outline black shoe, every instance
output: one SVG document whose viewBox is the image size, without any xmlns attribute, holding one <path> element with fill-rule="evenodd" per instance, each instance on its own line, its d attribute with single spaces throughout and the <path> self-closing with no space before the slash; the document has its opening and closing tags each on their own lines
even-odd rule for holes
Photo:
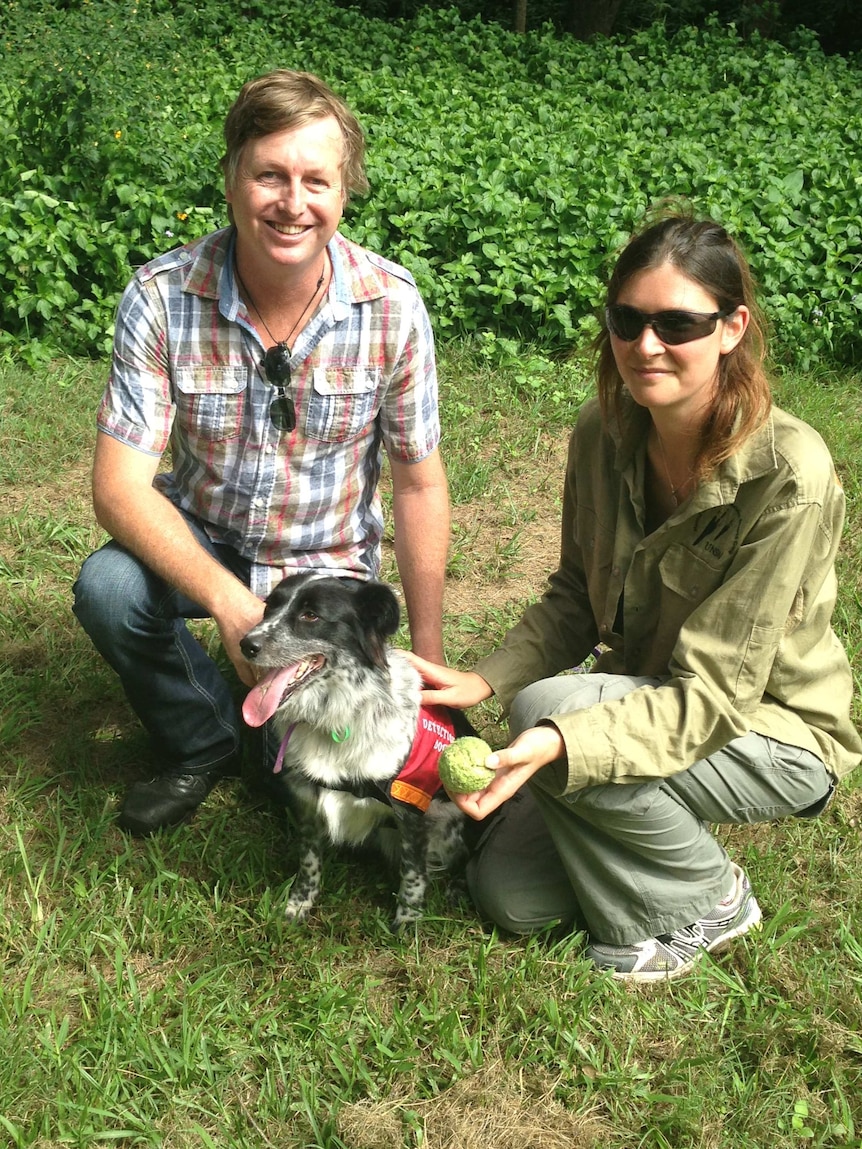
<svg viewBox="0 0 862 1149">
<path fill-rule="evenodd" d="M 190 815 L 204 800 L 217 783 L 228 773 L 223 766 L 195 773 L 159 775 L 146 782 L 136 782 L 128 789 L 118 820 L 120 828 L 136 836 L 147 836 L 163 828 L 174 826 Z"/>
</svg>

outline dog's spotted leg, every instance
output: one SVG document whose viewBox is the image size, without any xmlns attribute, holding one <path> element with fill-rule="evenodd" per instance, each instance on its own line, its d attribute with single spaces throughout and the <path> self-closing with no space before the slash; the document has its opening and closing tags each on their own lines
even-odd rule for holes
<svg viewBox="0 0 862 1149">
<path fill-rule="evenodd" d="M 427 854 L 428 858 L 427 863 L 429 873 L 440 871 L 457 874 L 463 871 L 467 861 L 469 853 L 464 831 L 466 819 L 455 804 L 447 800 L 435 800 L 427 815 L 429 825 Z"/>
<path fill-rule="evenodd" d="M 424 876 L 415 870 L 403 874 L 397 897 L 398 906 L 390 927 L 393 933 L 399 933 L 406 925 L 419 921 L 423 912 L 427 882 Z"/>
<path fill-rule="evenodd" d="M 428 881 L 427 876 L 427 834 L 424 819 L 421 815 L 417 818 L 408 816 L 399 818 L 399 826 L 402 830 L 401 845 L 400 882 L 397 897 L 397 908 L 390 927 L 393 932 L 399 932 L 407 925 L 419 921 L 423 912 Z"/>
<path fill-rule="evenodd" d="M 315 820 L 303 823 L 300 829 L 300 856 L 299 867 L 291 888 L 285 912 L 286 918 L 291 921 L 300 922 L 306 919 L 318 899 L 321 886 L 322 862 L 320 849 L 318 844 L 319 834 Z"/>
</svg>

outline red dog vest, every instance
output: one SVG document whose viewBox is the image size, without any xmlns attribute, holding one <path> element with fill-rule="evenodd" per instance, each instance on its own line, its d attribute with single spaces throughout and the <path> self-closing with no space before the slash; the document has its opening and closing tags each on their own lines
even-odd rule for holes
<svg viewBox="0 0 862 1149">
<path fill-rule="evenodd" d="M 424 812 L 428 809 L 432 799 L 441 786 L 438 767 L 440 755 L 445 748 L 453 743 L 456 737 L 452 720 L 449 713 L 443 706 L 423 705 L 420 710 L 416 733 L 410 755 L 388 789 L 392 798 L 417 807 Z"/>
</svg>

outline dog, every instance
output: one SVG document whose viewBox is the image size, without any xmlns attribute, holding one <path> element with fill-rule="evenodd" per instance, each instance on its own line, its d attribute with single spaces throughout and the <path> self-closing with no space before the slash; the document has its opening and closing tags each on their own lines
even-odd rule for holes
<svg viewBox="0 0 862 1149">
<path fill-rule="evenodd" d="M 467 859 L 466 818 L 441 787 L 435 766 L 441 750 L 458 736 L 476 733 L 461 711 L 421 706 L 422 678 L 404 654 L 388 643 L 399 627 L 400 611 L 395 593 L 383 582 L 304 571 L 281 580 L 266 600 L 263 620 L 240 640 L 241 652 L 252 666 L 265 673 L 246 698 L 242 711 L 247 724 L 256 728 L 271 718 L 282 741 L 274 771 L 282 774 L 299 826 L 300 862 L 285 911 L 289 920 L 306 920 L 319 895 L 324 843 L 352 845 L 372 844 L 399 862 L 400 876 L 395 913 L 389 927 L 396 933 L 421 918 L 430 871 L 458 873 Z M 410 757 L 415 743 L 430 751 L 431 778 L 426 777 L 429 762 Z"/>
</svg>

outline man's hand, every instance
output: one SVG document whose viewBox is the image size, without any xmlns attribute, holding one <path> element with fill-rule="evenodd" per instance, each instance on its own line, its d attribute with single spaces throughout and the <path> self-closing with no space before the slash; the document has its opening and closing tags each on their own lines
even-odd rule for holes
<svg viewBox="0 0 862 1149">
<path fill-rule="evenodd" d="M 223 646 L 241 681 L 249 687 L 254 686 L 257 679 L 257 672 L 241 653 L 239 643 L 246 633 L 259 623 L 263 616 L 264 602 L 238 582 L 235 599 L 217 616 L 213 616 L 219 630 Z"/>
<path fill-rule="evenodd" d="M 496 776 L 485 789 L 469 794 L 450 794 L 451 798 L 464 813 L 476 820 L 484 819 L 518 791 L 526 782 L 544 766 L 565 756 L 565 745 L 559 731 L 553 726 L 541 726 L 526 730 L 507 748 L 489 756 L 484 764 L 497 771 Z"/>
</svg>

